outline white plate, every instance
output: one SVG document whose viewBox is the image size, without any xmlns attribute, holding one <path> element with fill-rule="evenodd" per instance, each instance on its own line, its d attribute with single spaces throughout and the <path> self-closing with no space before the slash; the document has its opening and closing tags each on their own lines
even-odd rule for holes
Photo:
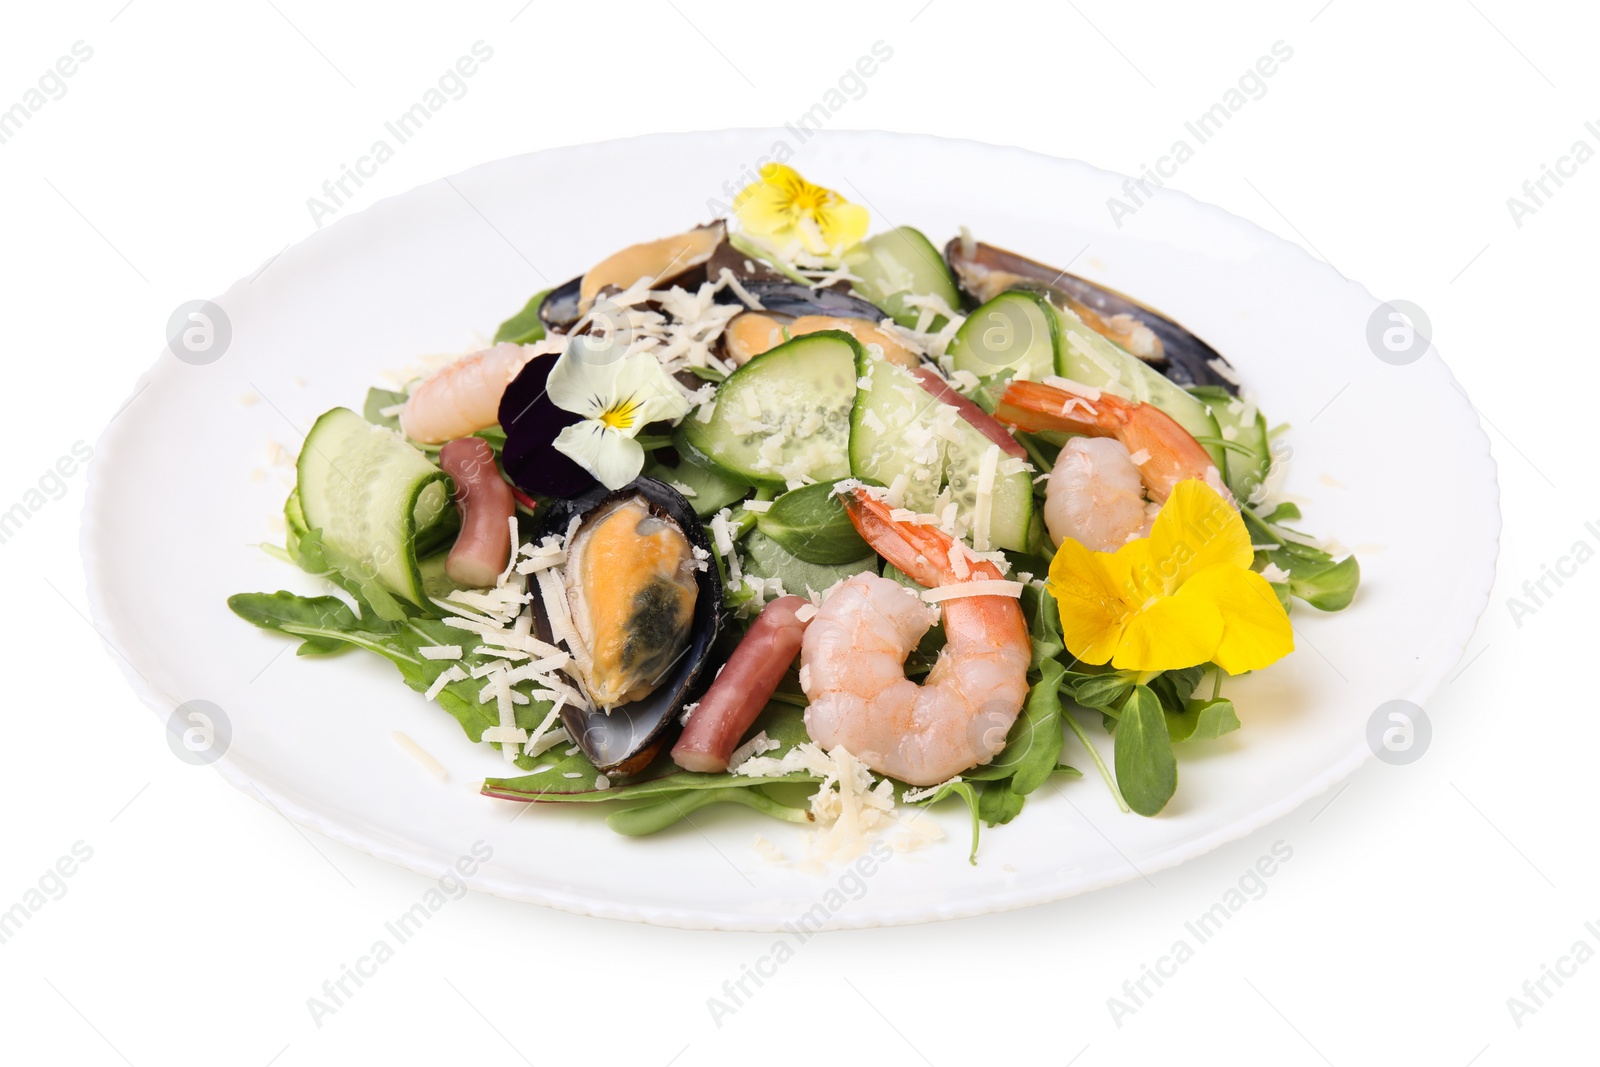
<svg viewBox="0 0 1600 1067">
<path fill-rule="evenodd" d="M 555 150 L 491 163 L 385 201 L 318 232 L 218 299 L 232 323 L 232 344 L 216 363 L 190 366 L 164 351 L 96 449 L 82 539 L 95 619 L 138 694 L 166 721 L 178 701 L 209 700 L 225 711 L 233 738 L 217 769 L 291 818 L 346 844 L 426 874 L 439 875 L 481 840 L 494 851 L 473 885 L 494 894 L 583 913 L 686 927 L 772 930 L 820 903 L 832 927 L 921 922 L 1033 905 L 1127 880 L 1184 861 L 1278 818 L 1348 775 L 1368 754 L 1365 725 L 1379 704 L 1397 697 L 1423 703 L 1461 654 L 1491 588 L 1499 524 L 1494 467 L 1474 411 L 1435 352 L 1405 367 L 1379 361 L 1365 339 L 1376 299 L 1299 249 L 1217 209 L 1165 191 L 1117 229 L 1105 209 L 1124 179 L 1082 164 L 972 143 L 867 132 L 814 134 L 794 157 L 803 173 L 870 207 L 876 228 L 912 223 L 940 242 L 964 224 L 983 239 L 1103 281 L 1166 311 L 1226 353 L 1274 421 L 1293 424 L 1289 492 L 1304 500 L 1305 527 L 1359 550 L 1365 579 L 1355 606 L 1332 616 L 1295 604 L 1299 651 L 1268 672 L 1229 683 L 1245 728 L 1183 753 L 1179 793 L 1159 819 L 1120 815 L 1073 740 L 1063 755 L 1088 774 L 1039 791 L 1013 825 L 985 831 L 978 867 L 966 864 L 964 812 L 942 812 L 947 841 L 885 862 L 862 899 L 836 908 L 838 872 L 805 871 L 760 859 L 750 846 L 759 831 L 794 856 L 802 832 L 739 809 L 707 809 L 690 825 L 640 841 L 612 835 L 594 810 L 490 801 L 475 793 L 480 778 L 506 770 L 494 752 L 468 744 L 453 719 L 402 686 L 390 665 L 355 651 L 334 660 L 297 660 L 285 641 L 232 617 L 224 598 L 237 591 L 318 588 L 304 575 L 251 546 L 273 539 L 288 472 L 268 465 L 269 441 L 295 452 L 314 416 L 332 405 L 359 406 L 367 386 L 421 354 L 468 350 L 537 290 L 568 279 L 616 248 L 702 222 L 778 140 L 796 148 L 787 130 L 659 136 Z M 401 729 L 450 769 L 441 784 L 390 739 Z"/>
</svg>

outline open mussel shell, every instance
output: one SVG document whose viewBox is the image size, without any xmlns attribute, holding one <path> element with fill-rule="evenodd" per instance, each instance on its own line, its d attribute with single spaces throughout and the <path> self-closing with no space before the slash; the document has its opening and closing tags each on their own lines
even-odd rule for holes
<svg viewBox="0 0 1600 1067">
<path fill-rule="evenodd" d="M 548 535 L 566 538 L 569 549 L 566 584 L 570 589 L 575 577 L 572 568 L 584 565 L 571 554 L 585 550 L 583 540 L 592 527 L 637 502 L 651 518 L 674 525 L 693 549 L 704 552 L 707 567 L 694 571 L 695 598 L 686 639 L 647 695 L 603 709 L 563 708 L 563 725 L 583 753 L 598 769 L 609 774 L 634 774 L 645 768 L 675 734 L 682 708 L 696 693 L 704 671 L 712 660 L 723 608 L 722 588 L 708 536 L 688 501 L 668 484 L 644 476 L 618 490 L 608 491 L 601 486 L 572 499 L 554 501 L 542 510 L 535 534 L 539 540 Z M 607 570 L 607 594 L 614 601 L 632 602 L 649 612 L 650 590 L 640 589 L 641 596 L 629 596 L 626 558 Z M 536 598 L 536 619 L 542 640 L 554 640 L 542 606 Z M 581 608 L 569 593 L 568 606 L 575 616 Z M 676 644 L 676 634 L 662 640 L 660 645 Z"/>
<path fill-rule="evenodd" d="M 742 287 L 760 302 L 765 311 L 798 318 L 811 315 L 861 319 L 876 324 L 889 317 L 881 308 L 855 295 L 831 288 L 814 288 L 780 277 L 776 279 L 753 278 L 749 280 L 740 279 Z M 729 286 L 716 293 L 716 302 L 728 304 L 744 304 L 743 298 Z"/>
<path fill-rule="evenodd" d="M 540 305 L 539 317 L 548 329 L 565 333 L 586 314 L 599 294 L 609 289 L 626 289 L 647 277 L 654 288 L 677 284 L 691 289 L 705 280 L 707 263 L 726 237 L 726 225 L 719 220 L 683 233 L 627 247 L 606 258 L 583 274 L 552 290 Z"/>
<path fill-rule="evenodd" d="M 738 249 L 726 238 L 715 250 L 706 264 L 707 277 L 712 280 L 718 279 L 725 268 L 742 284 L 747 285 L 753 282 L 793 282 L 788 277 L 763 260 Z"/>
<path fill-rule="evenodd" d="M 1012 288 L 1039 292 L 1058 306 L 1074 312 L 1087 326 L 1151 364 L 1179 386 L 1218 386 L 1237 394 L 1237 386 L 1214 368 L 1213 361 L 1227 362 L 1214 348 L 1171 318 L 1119 292 L 992 245 L 956 237 L 946 245 L 946 258 L 964 291 L 981 304 Z"/>
</svg>

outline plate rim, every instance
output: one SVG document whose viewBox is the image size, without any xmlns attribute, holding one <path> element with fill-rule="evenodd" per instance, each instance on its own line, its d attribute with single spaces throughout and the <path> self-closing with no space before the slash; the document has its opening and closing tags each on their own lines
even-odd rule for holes
<svg viewBox="0 0 1600 1067">
<path fill-rule="evenodd" d="M 1140 876 L 1170 869 L 1277 822 L 1353 774 L 1373 755 L 1364 740 L 1295 790 L 1205 834 L 1171 846 L 1123 875 L 1110 875 L 1085 883 L 1046 885 L 950 903 L 860 913 L 847 909 L 832 916 L 825 929 L 860 929 L 921 924 L 1019 910 L 1105 889 Z M 1441 627 L 1436 647 L 1419 669 L 1418 680 L 1400 697 L 1425 705 L 1463 656 L 1489 604 L 1496 575 L 1503 525 L 1498 470 L 1483 419 L 1435 345 L 1431 345 L 1438 371 L 1470 410 L 1477 448 L 1462 454 L 1482 475 L 1481 493 L 1473 494 L 1479 521 L 1472 526 L 1486 534 L 1456 588 L 1454 624 Z M 536 888 L 481 871 L 468 884 L 471 889 L 521 903 L 532 903 L 574 914 L 682 929 L 781 933 L 778 921 L 731 912 L 591 899 L 548 886 Z M 170 715 L 169 702 L 124 656 L 113 640 L 121 635 L 100 594 L 107 564 L 92 537 L 103 521 L 99 501 L 104 492 L 106 447 L 117 431 L 115 414 L 98 435 L 88 470 L 79 534 L 90 618 L 102 645 L 140 701 L 161 720 Z M 224 780 L 283 816 L 339 843 L 433 880 L 450 869 L 450 860 L 433 860 L 426 845 L 406 850 L 360 832 L 296 800 L 293 794 L 263 786 L 224 755 L 211 765 Z M 298 240 L 295 245 L 417 191 L 522 159 L 583 150 L 609 149 L 701 138 L 751 138 L 758 135 L 782 135 L 777 127 L 729 127 L 717 129 L 661 132 L 561 145 L 498 157 L 383 197 Z M 834 141 L 887 139 L 1010 154 L 1055 166 L 1068 165 L 1103 177 L 1126 178 L 1124 174 L 1077 159 L 974 139 L 873 129 L 819 130 L 821 138 Z M 1377 304 L 1371 291 L 1302 247 L 1231 211 L 1167 186 L 1160 194 L 1276 244 Z M 161 349 L 117 411 L 118 415 L 162 373 L 166 349 Z M 214 300 L 220 304 L 251 281 L 245 274 Z"/>
</svg>

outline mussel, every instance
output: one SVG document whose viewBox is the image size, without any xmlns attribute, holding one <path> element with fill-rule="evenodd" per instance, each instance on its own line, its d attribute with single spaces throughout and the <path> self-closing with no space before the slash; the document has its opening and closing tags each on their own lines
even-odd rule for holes
<svg viewBox="0 0 1600 1067">
<path fill-rule="evenodd" d="M 795 317 L 818 315 L 864 320 L 876 324 L 889 316 L 875 305 L 850 293 L 831 288 L 814 288 L 785 278 L 771 279 L 758 277 L 749 279 L 739 278 L 742 288 L 761 303 L 763 309 L 771 313 Z M 742 297 L 729 286 L 718 292 L 716 301 L 727 304 L 743 303 Z"/>
<path fill-rule="evenodd" d="M 687 232 L 627 247 L 605 259 L 586 272 L 550 292 L 540 306 L 539 317 L 550 330 L 562 332 L 574 325 L 590 308 L 599 294 L 608 289 L 625 289 L 648 277 L 652 286 L 679 284 L 692 287 L 704 280 L 706 264 L 726 237 L 726 225 L 719 220 Z"/>
<path fill-rule="evenodd" d="M 863 344 L 877 344 L 891 362 L 912 368 L 919 363 L 919 355 L 879 326 L 889 316 L 872 303 L 844 291 L 828 287 L 814 288 L 790 280 L 757 263 L 754 267 L 744 266 L 734 272 L 742 288 L 761 303 L 761 310 L 747 310 L 730 320 L 722 337 L 723 355 L 737 366 L 795 336 L 826 330 L 844 330 Z M 743 303 L 743 297 L 729 286 L 716 294 L 720 303 Z"/>
<path fill-rule="evenodd" d="M 565 536 L 567 556 L 563 579 L 567 607 L 577 638 L 570 638 L 583 689 L 595 705 L 591 711 L 569 706 L 562 711 L 564 726 L 587 758 L 605 773 L 633 774 L 647 766 L 667 740 L 711 657 L 722 613 L 721 586 L 704 529 L 685 497 L 661 481 L 642 477 L 614 492 L 598 488 L 571 500 L 554 501 L 544 511 L 537 534 Z M 554 641 L 548 617 L 539 611 L 540 636 Z"/>
<path fill-rule="evenodd" d="M 1228 363 L 1213 347 L 1173 320 L 1119 292 L 1002 249 L 958 236 L 946 246 L 946 259 L 964 291 L 981 304 L 1010 289 L 1027 289 L 1041 293 L 1058 306 L 1075 313 L 1088 327 L 1160 370 L 1167 378 L 1182 386 L 1216 385 L 1236 394 L 1238 385 L 1216 370 L 1213 361 Z"/>
<path fill-rule="evenodd" d="M 919 366 L 921 360 L 917 353 L 873 322 L 860 318 L 812 314 L 796 317 L 747 310 L 730 321 L 723 334 L 723 354 L 736 365 L 740 365 L 793 337 L 825 330 L 843 330 L 863 345 L 876 344 L 889 361 L 908 368 Z"/>
</svg>

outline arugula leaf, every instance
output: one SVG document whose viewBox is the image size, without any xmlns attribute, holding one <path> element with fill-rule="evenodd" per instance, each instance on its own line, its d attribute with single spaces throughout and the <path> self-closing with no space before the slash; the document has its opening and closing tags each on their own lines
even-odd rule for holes
<svg viewBox="0 0 1600 1067">
<path fill-rule="evenodd" d="M 516 800 L 571 803 L 604 802 L 648 798 L 722 788 L 758 788 L 778 783 L 817 782 L 821 780 L 798 772 L 779 778 L 760 778 L 734 775 L 729 772 L 699 773 L 680 770 L 665 752 L 648 767 L 630 778 L 608 778 L 608 789 L 596 789 L 597 771 L 580 752 L 569 755 L 553 750 L 544 754 L 526 775 L 514 778 L 492 778 L 485 781 L 482 791 L 487 795 Z M 780 746 L 763 755 L 781 759 L 795 745 L 809 740 L 803 721 L 803 708 L 776 699 L 768 704 L 749 731 L 750 736 L 763 731 Z"/>
<path fill-rule="evenodd" d="M 1177 770 L 1160 698 L 1149 688 L 1141 685 L 1135 687 L 1122 707 L 1115 734 L 1114 761 L 1119 789 L 1133 811 L 1149 817 L 1159 813 L 1174 793 L 1177 785 Z"/>
<path fill-rule="evenodd" d="M 1131 810 L 1119 790 L 1116 783 L 1099 752 L 1080 723 L 1070 710 L 1064 709 L 1062 716 L 1064 722 L 1072 731 L 1093 762 L 1099 774 L 1121 811 L 1126 814 Z"/>
<path fill-rule="evenodd" d="M 1247 507 L 1241 513 L 1254 542 L 1260 544 L 1278 544 L 1278 548 L 1256 553 L 1258 567 L 1269 561 L 1289 574 L 1289 592 L 1320 610 L 1341 611 L 1350 604 L 1359 585 L 1360 565 L 1353 554 L 1338 562 L 1328 553 L 1308 543 L 1307 535 L 1280 525 L 1283 519 L 1295 520 L 1300 517 L 1299 509 L 1291 504 L 1281 504 L 1265 519 Z"/>
<path fill-rule="evenodd" d="M 228 599 L 228 605 L 238 616 L 259 627 L 304 637 L 297 651 L 297 655 L 321 655 L 340 651 L 349 645 L 343 638 L 318 634 L 304 635 L 287 627 L 308 628 L 313 631 L 354 631 L 363 625 L 349 605 L 334 596 L 304 597 L 285 591 L 270 594 L 262 593 L 236 594 Z M 374 618 L 367 627 L 377 632 L 393 629 L 393 625 Z"/>
<path fill-rule="evenodd" d="M 399 619 L 418 610 L 415 606 L 404 605 L 375 580 L 364 582 L 350 578 L 340 571 L 328 557 L 328 552 L 320 529 L 302 530 L 292 544 L 291 552 L 296 563 L 306 572 L 329 580 L 350 594 L 359 607 L 362 618 Z"/>
<path fill-rule="evenodd" d="M 758 789 L 738 787 L 722 787 L 684 793 L 669 794 L 654 802 L 632 806 L 614 812 L 607 817 L 607 825 L 615 832 L 629 836 L 641 836 L 655 833 L 687 818 L 695 810 L 716 803 L 737 803 L 783 821 L 805 824 L 813 819 L 808 809 L 780 804 Z"/>
<path fill-rule="evenodd" d="M 1059 688 L 1064 669 L 1057 661 L 1045 661 L 1041 679 L 1032 688 L 1025 704 L 1009 732 L 1007 745 L 994 760 L 963 773 L 962 778 L 974 781 L 993 781 L 1010 778 L 1012 791 L 1019 795 L 1026 795 L 1034 791 L 1055 771 L 1063 745 Z"/>
<path fill-rule="evenodd" d="M 822 593 L 838 581 L 858 573 L 877 570 L 877 555 L 868 550 L 867 554 L 853 561 L 834 565 L 826 565 L 806 562 L 787 550 L 779 542 L 755 529 L 744 539 L 743 546 L 747 561 L 745 570 L 753 576 L 779 579 L 786 591 L 804 596 L 810 591 Z"/>
<path fill-rule="evenodd" d="M 1041 671 L 1045 663 L 1056 662 L 1059 666 L 1059 658 L 1065 650 L 1062 636 L 1058 603 L 1048 590 L 1026 585 L 1022 593 L 1021 606 L 1028 621 L 1033 652 L 1030 670 Z"/>
<path fill-rule="evenodd" d="M 1194 740 L 1213 740 L 1240 728 L 1241 724 L 1236 714 L 1232 701 L 1224 697 L 1205 700 L 1187 700 L 1183 712 L 1166 715 L 1166 723 L 1171 740 L 1176 743 Z"/>
<path fill-rule="evenodd" d="M 479 438 L 489 443 L 497 458 L 503 450 L 507 439 L 504 429 L 497 424 L 476 431 L 472 436 Z"/>
<path fill-rule="evenodd" d="M 1001 781 L 980 783 L 978 810 L 979 817 L 991 827 L 1008 823 L 1021 811 L 1025 803 L 1025 797 L 1014 792 L 1009 781 Z"/>
<path fill-rule="evenodd" d="M 383 415 L 381 410 L 405 403 L 407 399 L 406 393 L 375 388 L 369 388 L 363 407 L 363 416 L 368 422 L 396 430 L 400 428 L 398 415 Z"/>
<path fill-rule="evenodd" d="M 1298 571 L 1291 569 L 1289 587 L 1292 594 L 1322 611 L 1338 611 L 1350 605 L 1359 584 L 1360 574 L 1359 564 L 1355 556 L 1351 555 L 1339 562 L 1322 568 L 1309 568 L 1302 566 Z"/>
<path fill-rule="evenodd" d="M 850 563 L 873 553 L 856 529 L 843 505 L 833 493 L 834 483 L 813 483 L 778 495 L 767 511 L 756 515 L 756 527 L 760 532 L 776 541 L 794 556 L 806 562 L 822 565 L 836 565 Z"/>
<path fill-rule="evenodd" d="M 399 671 L 404 682 L 419 693 L 427 690 L 440 675 L 454 666 L 467 666 L 480 640 L 469 632 L 447 626 L 441 620 L 419 617 L 388 623 L 364 611 L 360 617 L 337 597 L 302 597 L 282 590 L 274 594 L 235 594 L 227 603 L 236 614 L 255 625 L 302 639 L 301 654 L 323 654 L 348 644 L 387 658 Z M 435 696 L 438 704 L 456 718 L 471 741 L 481 742 L 483 730 L 499 724 L 497 704 L 478 700 L 483 682 L 471 678 L 450 683 Z M 516 725 L 531 732 L 543 721 L 552 703 L 531 698 L 527 704 L 515 705 Z M 460 645 L 464 649 L 462 662 L 426 659 L 419 651 L 423 646 Z M 528 757 L 518 754 L 516 764 L 530 770 L 535 764 Z M 517 689 L 525 695 L 531 695 L 532 682 L 522 682 Z"/>
<path fill-rule="evenodd" d="M 544 325 L 538 314 L 539 309 L 550 290 L 544 290 L 532 296 L 522 309 L 499 326 L 493 338 L 493 343 L 509 342 L 520 344 L 530 344 L 545 337 Z"/>
<path fill-rule="evenodd" d="M 1145 683 L 1160 699 L 1163 709 L 1172 714 L 1182 714 L 1206 670 L 1205 664 L 1165 671 Z"/>
<path fill-rule="evenodd" d="M 1067 694 L 1080 706 L 1099 711 L 1115 718 L 1136 684 L 1137 673 L 1129 671 L 1114 671 L 1104 674 L 1073 674 L 1065 686 Z"/>
</svg>

